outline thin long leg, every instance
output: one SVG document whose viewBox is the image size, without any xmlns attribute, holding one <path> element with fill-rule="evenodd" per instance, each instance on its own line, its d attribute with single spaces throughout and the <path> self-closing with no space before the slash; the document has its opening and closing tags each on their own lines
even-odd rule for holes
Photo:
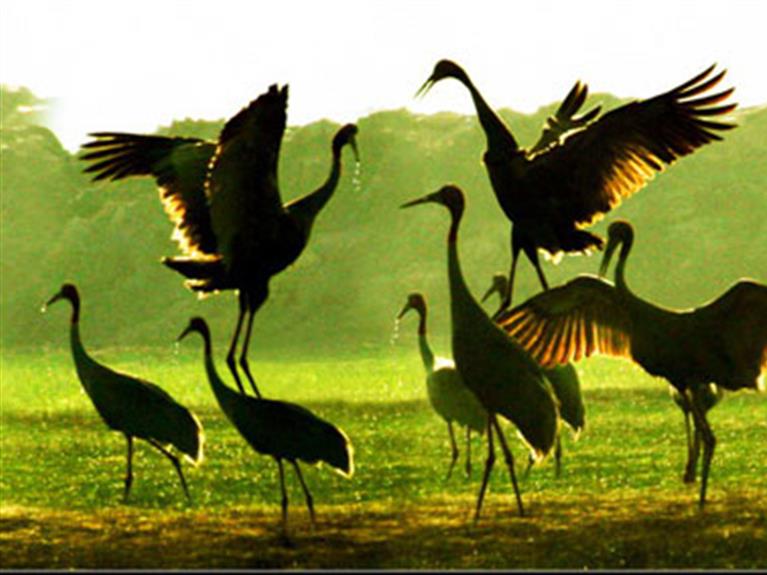
<svg viewBox="0 0 767 575">
<path fill-rule="evenodd" d="M 226 362 L 230 370 L 241 393 L 246 394 L 238 373 L 235 360 L 235 354 L 237 345 L 245 314 L 247 310 L 247 296 L 243 290 L 240 290 L 239 297 L 239 307 L 238 316 L 235 329 L 226 358 Z"/>
<path fill-rule="evenodd" d="M 543 290 L 549 290 L 548 283 L 543 273 L 542 268 L 540 264 L 537 248 L 533 246 L 531 249 L 525 249 L 525 252 L 528 258 L 534 267 L 536 271 Z"/>
<path fill-rule="evenodd" d="M 527 479 L 532 468 L 535 462 L 535 460 L 532 454 L 528 454 L 528 460 L 527 465 L 523 474 L 523 479 Z"/>
<path fill-rule="evenodd" d="M 491 415 L 492 423 L 496 429 L 504 456 L 507 467 L 509 471 L 515 494 L 519 510 L 520 516 L 524 516 L 524 511 L 521 497 L 514 468 L 514 463 L 513 456 L 507 444 L 501 428 L 495 415 Z"/>
<path fill-rule="evenodd" d="M 183 489 L 186 496 L 187 500 L 191 502 L 191 498 L 188 489 L 179 460 L 176 456 L 171 453 L 155 440 L 149 439 L 147 441 L 169 459 L 175 468 L 179 477 Z"/>
<path fill-rule="evenodd" d="M 127 467 L 125 481 L 124 486 L 124 490 L 123 501 L 127 502 L 129 494 L 132 484 L 133 480 L 132 463 L 133 449 L 133 445 L 132 436 L 126 434 L 125 436 L 127 440 Z"/>
<path fill-rule="evenodd" d="M 316 526 L 316 518 L 313 503 L 313 498 L 305 482 L 300 469 L 298 462 L 294 460 L 292 463 L 296 472 L 305 495 L 306 501 L 307 506 L 309 511 L 312 527 Z"/>
<path fill-rule="evenodd" d="M 699 504 L 700 509 L 704 508 L 709 471 L 716 443 L 716 439 L 707 421 L 705 411 L 702 407 L 703 403 L 699 395 L 699 388 L 694 388 L 691 392 L 690 405 L 696 429 L 696 436 L 699 432 L 703 445 L 703 460 L 701 472 L 701 486 Z"/>
<path fill-rule="evenodd" d="M 488 454 L 486 462 L 481 486 L 476 506 L 474 521 L 475 525 L 478 522 L 483 501 L 490 473 L 494 464 L 495 460 L 493 441 L 492 417 L 489 413 L 488 418 L 487 427 L 488 449 Z"/>
<path fill-rule="evenodd" d="M 465 466 L 466 476 L 470 478 L 472 469 L 471 464 L 471 427 L 467 425 L 466 428 L 466 462 Z"/>
<path fill-rule="evenodd" d="M 248 319 L 240 357 L 240 365 L 245 373 L 250 384 L 257 398 L 262 398 L 250 370 L 247 358 L 247 351 L 249 346 L 255 312 L 257 310 L 250 308 Z"/>
<path fill-rule="evenodd" d="M 684 411 L 687 448 L 687 460 L 683 479 L 684 483 L 693 483 L 695 479 L 699 447 L 699 435 L 696 428 L 694 440 L 691 430 L 690 423 L 689 403 L 688 402 L 687 411 Z"/>
<path fill-rule="evenodd" d="M 284 471 L 282 460 L 278 458 L 275 458 L 278 464 L 280 484 L 282 499 L 281 498 L 282 521 L 282 526 L 283 534 L 287 533 L 287 522 L 288 502 L 288 498 L 285 484 Z"/>
<path fill-rule="evenodd" d="M 452 422 L 448 421 L 447 424 L 449 435 L 451 447 L 451 460 L 447 475 L 446 480 L 450 478 L 459 454 L 458 449 L 455 438 Z"/>
<path fill-rule="evenodd" d="M 516 267 L 520 250 L 514 246 L 512 241 L 512 258 L 508 282 L 506 288 L 506 292 L 503 296 L 502 301 L 498 310 L 494 315 L 492 319 L 495 321 L 499 318 L 502 313 L 511 306 Z"/>
<path fill-rule="evenodd" d="M 556 438 L 555 447 L 555 477 L 559 479 L 561 472 L 561 458 L 562 452 L 560 435 L 558 434 Z"/>
</svg>

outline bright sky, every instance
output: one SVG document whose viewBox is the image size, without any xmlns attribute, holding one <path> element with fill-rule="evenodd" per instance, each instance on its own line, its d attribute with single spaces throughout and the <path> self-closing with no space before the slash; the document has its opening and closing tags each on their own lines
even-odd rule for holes
<svg viewBox="0 0 767 575">
<path fill-rule="evenodd" d="M 576 79 L 587 81 L 592 92 L 610 92 L 623 97 L 649 97 L 678 85 L 714 62 L 728 69 L 725 86 L 736 86 L 735 99 L 742 106 L 767 104 L 767 2 L 760 0 L 537 0 L 521 1 L 287 0 L 3 0 L 0 4 L 0 83 L 25 87 L 54 102 L 49 124 L 70 151 L 86 140 L 86 132 L 101 130 L 147 132 L 185 117 L 215 120 L 229 117 L 273 83 L 290 83 L 288 124 L 302 125 L 325 117 L 343 123 L 378 110 L 406 107 L 421 114 L 445 110 L 474 113 L 469 94 L 454 81 L 441 82 L 423 100 L 412 99 L 438 59 L 446 57 L 461 63 L 493 107 L 509 107 L 526 113 L 562 98 Z"/>
</svg>

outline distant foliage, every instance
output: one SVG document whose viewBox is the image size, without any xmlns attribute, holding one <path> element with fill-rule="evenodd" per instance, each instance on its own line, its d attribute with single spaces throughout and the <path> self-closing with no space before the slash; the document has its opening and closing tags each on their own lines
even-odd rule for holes
<svg viewBox="0 0 767 575">
<path fill-rule="evenodd" d="M 448 346 L 447 278 L 444 245 L 448 217 L 436 209 L 400 211 L 398 205 L 452 181 L 467 192 L 468 205 L 459 248 L 470 287 L 478 297 L 489 285 L 493 273 L 509 268 L 508 224 L 492 194 L 481 160 L 485 139 L 475 117 L 453 114 L 415 115 L 403 109 L 372 114 L 358 121 L 361 163 L 357 186 L 350 154 L 335 199 L 318 218 L 311 245 L 292 268 L 271 282 L 272 296 L 256 318 L 252 351 L 363 353 L 388 347 L 400 301 L 411 290 L 423 291 L 431 302 L 433 343 L 437 351 Z M 160 257 L 177 253 L 153 183 L 149 178 L 94 185 L 81 171 L 83 164 L 61 146 L 54 134 L 40 125 L 34 110 L 42 102 L 27 90 L 3 87 L 0 177 L 2 214 L 0 233 L 0 342 L 4 346 L 66 345 L 64 318 L 40 316 L 40 305 L 67 280 L 78 283 L 88 308 L 82 334 L 89 345 L 170 345 L 193 313 L 206 316 L 214 333 L 231 333 L 230 294 L 200 300 L 183 286 L 181 277 L 159 264 Z M 632 288 L 643 297 L 673 307 L 696 306 L 714 297 L 742 275 L 767 283 L 767 140 L 767 108 L 741 111 L 735 116 L 739 127 L 717 142 L 672 166 L 592 229 L 603 235 L 609 220 L 629 218 L 638 233 L 628 272 Z M 280 184 L 286 201 L 319 187 L 330 168 L 330 141 L 338 125 L 324 121 L 286 130 L 280 162 Z M 534 142 L 554 103 L 531 115 L 500 111 L 524 145 Z M 598 257 L 568 257 L 558 266 L 543 264 L 553 285 L 582 272 L 597 273 Z M 215 139 L 222 123 L 187 119 L 159 129 L 158 133 Z M 539 290 L 533 270 L 524 260 L 519 265 L 515 295 L 518 302 Z M 598 93 L 589 99 L 609 110 L 620 101 Z"/>
</svg>

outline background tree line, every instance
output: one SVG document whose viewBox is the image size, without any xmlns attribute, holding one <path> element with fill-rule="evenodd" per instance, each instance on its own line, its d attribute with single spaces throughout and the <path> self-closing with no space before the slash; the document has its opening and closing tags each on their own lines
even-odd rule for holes
<svg viewBox="0 0 767 575">
<path fill-rule="evenodd" d="M 294 266 L 271 281 L 271 296 L 256 318 L 252 353 L 355 354 L 380 351 L 390 345 L 395 316 L 409 290 L 423 290 L 431 306 L 431 329 L 439 349 L 448 349 L 448 302 L 444 241 L 449 219 L 443 210 L 425 207 L 403 212 L 398 205 L 453 181 L 467 192 L 468 204 L 459 250 L 471 289 L 480 297 L 495 271 L 507 271 L 510 256 L 508 223 L 494 199 L 481 159 L 485 139 L 475 117 L 448 113 L 425 116 L 402 110 L 376 112 L 358 120 L 361 163 L 358 174 L 349 153 L 344 158 L 345 171 L 336 194 L 317 220 L 309 247 Z M 230 335 L 235 317 L 231 293 L 199 299 L 182 285 L 182 277 L 159 264 L 160 257 L 177 253 L 151 178 L 94 184 L 82 171 L 84 164 L 62 146 L 33 108 L 42 102 L 27 90 L 2 87 L 0 273 L 0 343 L 4 348 L 66 344 L 61 319 L 40 315 L 40 306 L 65 280 L 77 283 L 84 299 L 83 333 L 91 347 L 169 345 L 192 314 L 204 314 L 222 340 Z M 611 220 L 625 217 L 635 225 L 637 236 L 628 271 L 630 284 L 641 297 L 675 307 L 696 306 L 719 294 L 742 275 L 767 282 L 767 107 L 736 112 L 737 128 L 713 144 L 682 160 L 592 228 L 602 235 Z M 280 162 L 280 184 L 286 201 L 319 187 L 329 171 L 331 138 L 338 126 L 328 120 L 286 130 Z M 534 142 L 555 103 L 528 115 L 500 110 L 522 145 Z M 600 256 L 566 258 L 557 266 L 543 264 L 553 285 L 582 272 L 596 273 Z M 223 122 L 186 119 L 158 129 L 158 133 L 215 139 Z M 521 259 L 514 296 L 518 302 L 540 289 L 531 266 Z M 608 94 L 594 94 L 588 99 L 608 110 L 621 102 Z"/>
</svg>

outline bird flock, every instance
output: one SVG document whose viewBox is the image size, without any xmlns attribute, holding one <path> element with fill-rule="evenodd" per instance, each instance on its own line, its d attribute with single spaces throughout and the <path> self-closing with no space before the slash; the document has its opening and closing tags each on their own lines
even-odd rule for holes
<svg viewBox="0 0 767 575">
<path fill-rule="evenodd" d="M 734 88 L 714 92 L 725 73 L 711 67 L 666 93 L 622 105 L 600 116 L 600 106 L 580 114 L 589 88 L 577 81 L 530 149 L 521 148 L 502 118 L 487 103 L 464 69 L 454 62 L 441 59 L 416 95 L 423 96 L 442 80 L 454 78 L 468 90 L 487 141 L 482 159 L 501 211 L 511 224 L 511 262 L 508 274 L 498 273 L 481 301 L 469 291 L 460 263 L 458 237 L 467 202 L 465 192 L 453 182 L 399 207 L 438 205 L 447 210 L 447 276 L 450 298 L 452 359 L 436 358 L 427 341 L 427 304 L 422 292 L 409 293 L 397 321 L 412 310 L 418 317 L 418 344 L 425 371 L 428 401 L 447 426 L 451 451 L 448 479 L 460 455 L 453 425 L 466 428 L 466 476 L 471 475 L 471 432 L 484 436 L 488 449 L 473 518 L 478 521 L 499 442 L 520 515 L 525 513 L 513 456 L 500 420 L 509 420 L 528 449 L 528 469 L 554 451 L 557 476 L 560 472 L 562 422 L 577 436 L 585 426 L 585 409 L 575 363 L 596 353 L 624 357 L 669 382 L 673 398 L 685 416 L 688 457 L 683 481 L 694 483 L 701 444 L 703 449 L 699 506 L 703 509 L 716 440 L 706 415 L 727 390 L 763 389 L 767 360 L 767 286 L 743 278 L 717 299 L 692 310 L 670 310 L 642 299 L 629 289 L 624 270 L 635 237 L 631 223 L 619 219 L 610 223 L 607 241 L 586 229 L 644 186 L 652 176 L 736 126 L 723 118 L 737 106 L 726 102 Z M 192 317 L 177 339 L 196 333 L 202 339 L 204 371 L 221 411 L 255 452 L 273 457 L 279 471 L 283 532 L 288 524 L 284 461 L 291 464 L 304 492 L 312 524 L 316 521 L 313 500 L 298 463 L 324 463 L 349 479 L 354 471 L 353 445 L 344 431 L 298 404 L 263 397 L 247 359 L 255 315 L 268 299 L 270 279 L 294 263 L 307 247 L 314 222 L 333 195 L 343 173 L 342 151 L 348 146 L 359 163 L 356 124 L 343 125 L 331 140 L 329 176 L 313 191 L 289 203 L 282 203 L 277 169 L 286 121 L 288 87 L 273 85 L 226 122 L 217 140 L 110 132 L 94 132 L 80 155 L 95 180 L 117 181 L 136 176 L 154 177 L 181 254 L 162 259 L 166 266 L 182 275 L 191 291 L 206 293 L 235 290 L 239 309 L 225 361 L 236 387 L 227 384 L 215 367 L 210 330 L 203 317 Z M 190 496 L 179 457 L 198 465 L 203 459 L 204 431 L 197 417 L 154 383 L 107 368 L 87 354 L 78 332 L 81 307 L 78 289 L 68 282 L 47 302 L 68 301 L 71 305 L 70 344 L 78 378 L 104 422 L 127 439 L 127 462 L 123 496 L 127 501 L 132 483 L 133 438 L 143 439 L 173 463 L 186 497 Z M 605 249 L 599 276 L 582 274 L 559 286 L 549 286 L 540 259 Z M 514 307 L 511 302 L 520 251 L 534 267 L 543 291 Z M 614 283 L 604 278 L 613 255 L 619 247 Z M 501 305 L 489 314 L 481 304 L 497 292 Z"/>
</svg>

